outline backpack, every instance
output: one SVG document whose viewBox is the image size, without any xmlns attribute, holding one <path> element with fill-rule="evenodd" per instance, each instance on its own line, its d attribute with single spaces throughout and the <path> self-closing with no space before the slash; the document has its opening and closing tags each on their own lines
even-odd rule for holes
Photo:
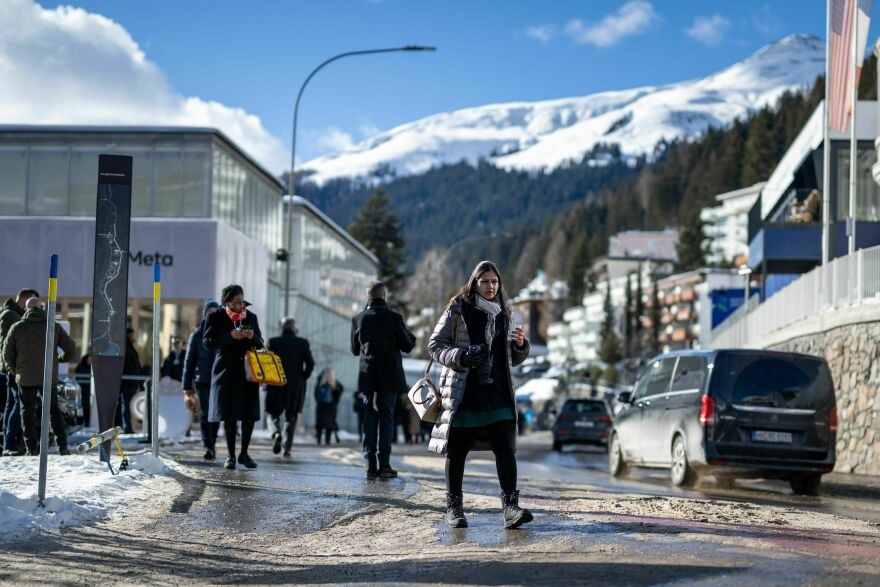
<svg viewBox="0 0 880 587">
<path fill-rule="evenodd" d="M 333 399 L 332 388 L 326 383 L 321 383 L 318 387 L 316 391 L 316 399 L 319 404 L 333 404 Z"/>
</svg>

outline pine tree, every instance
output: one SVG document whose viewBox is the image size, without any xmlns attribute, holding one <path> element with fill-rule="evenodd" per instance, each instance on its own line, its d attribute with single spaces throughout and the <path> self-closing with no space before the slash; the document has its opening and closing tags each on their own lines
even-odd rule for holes
<svg viewBox="0 0 880 587">
<path fill-rule="evenodd" d="M 379 279 L 385 282 L 391 292 L 400 294 L 403 284 L 403 274 L 402 269 L 405 259 L 405 241 L 402 235 L 403 227 L 397 216 L 388 210 L 389 199 L 381 189 L 375 189 L 367 200 L 348 228 L 348 232 L 374 254 L 380 260 Z"/>
<path fill-rule="evenodd" d="M 625 298 L 623 331 L 624 343 L 623 342 L 624 359 L 630 359 L 633 355 L 634 338 L 633 317 L 633 303 L 632 294 L 631 273 L 628 273 L 626 277 Z"/>
<path fill-rule="evenodd" d="M 742 178 L 743 185 L 748 186 L 768 179 L 778 161 L 776 142 L 778 135 L 773 134 L 774 115 L 770 108 L 765 107 L 750 121 L 748 134 L 744 148 Z"/>
<path fill-rule="evenodd" d="M 660 307 L 658 285 L 656 278 L 654 277 L 651 298 L 651 326 L 650 349 L 652 358 L 660 353 Z"/>
<path fill-rule="evenodd" d="M 614 309 L 611 298 L 611 284 L 608 280 L 607 285 L 604 307 L 605 317 L 603 321 L 601 333 L 601 342 L 599 352 L 599 358 L 606 364 L 605 377 L 606 381 L 612 385 L 617 383 L 618 377 L 616 366 L 621 359 L 620 341 L 615 331 Z"/>
<path fill-rule="evenodd" d="M 676 270 L 681 272 L 699 268 L 705 265 L 705 252 L 703 244 L 704 238 L 703 229 L 704 223 L 700 217 L 701 208 L 693 207 L 685 212 L 684 225 L 680 227 L 679 240 L 677 247 L 677 255 Z"/>
<path fill-rule="evenodd" d="M 568 274 L 569 294 L 569 301 L 572 306 L 581 304 L 585 290 L 587 273 L 591 261 L 590 254 L 590 244 L 588 234 L 582 231 L 578 236 L 573 249 L 571 262 Z"/>
<path fill-rule="evenodd" d="M 643 297 L 641 265 L 636 275 L 635 307 L 634 310 L 634 343 L 635 347 L 633 351 L 633 356 L 640 357 L 643 355 L 644 337 L 642 318 L 645 312 L 645 307 Z"/>
</svg>

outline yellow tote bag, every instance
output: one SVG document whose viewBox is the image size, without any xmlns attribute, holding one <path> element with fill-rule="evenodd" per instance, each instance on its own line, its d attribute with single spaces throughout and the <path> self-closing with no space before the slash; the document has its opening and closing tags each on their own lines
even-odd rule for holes
<svg viewBox="0 0 880 587">
<path fill-rule="evenodd" d="M 246 353 L 245 360 L 246 379 L 251 382 L 263 384 L 270 386 L 278 386 L 283 387 L 288 383 L 279 356 L 264 347 L 260 349 L 253 348 Z"/>
</svg>

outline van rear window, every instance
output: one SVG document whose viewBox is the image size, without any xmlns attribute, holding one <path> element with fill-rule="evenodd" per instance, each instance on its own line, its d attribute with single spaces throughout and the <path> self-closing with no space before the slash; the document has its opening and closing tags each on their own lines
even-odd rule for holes
<svg viewBox="0 0 880 587">
<path fill-rule="evenodd" d="M 809 357 L 743 353 L 721 352 L 715 359 L 710 390 L 712 397 L 739 405 L 787 408 L 816 409 L 824 406 L 833 399 L 833 387 L 826 363 L 822 359 Z"/>
<path fill-rule="evenodd" d="M 599 401 L 567 401 L 563 407 L 562 412 L 567 413 L 578 413 L 582 414 L 593 413 L 605 413 L 607 412 L 605 404 Z"/>
</svg>

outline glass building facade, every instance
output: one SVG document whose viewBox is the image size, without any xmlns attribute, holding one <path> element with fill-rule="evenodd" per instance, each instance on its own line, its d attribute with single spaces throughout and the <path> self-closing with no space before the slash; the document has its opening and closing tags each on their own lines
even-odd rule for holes
<svg viewBox="0 0 880 587">
<path fill-rule="evenodd" d="M 237 230 L 264 249 L 268 264 L 266 308 L 261 308 L 261 321 L 267 324 L 278 323 L 285 264 L 274 260 L 277 250 L 284 247 L 282 228 L 282 186 L 276 178 L 251 159 L 221 133 L 210 128 L 0 126 L 0 217 L 63 217 L 89 219 L 95 216 L 98 158 L 101 153 L 133 156 L 132 218 L 215 219 Z M 163 353 L 172 334 L 187 335 L 200 319 L 201 300 L 176 300 L 163 307 Z M 151 301 L 130 298 L 129 321 L 137 329 L 142 359 L 150 360 L 149 325 L 152 319 Z M 72 332 L 87 346 L 90 299 L 62 299 L 59 305 L 62 317 L 71 321 Z"/>
<path fill-rule="evenodd" d="M 364 308 L 366 301 L 366 287 L 378 274 L 378 260 L 362 245 L 308 201 L 295 196 L 292 200 L 293 250 L 291 268 L 291 315 L 296 319 L 300 335 L 308 339 L 316 362 L 315 376 L 310 380 L 303 417 L 304 424 L 309 427 L 313 426 L 315 409 L 313 389 L 319 373 L 326 368 L 332 368 L 338 381 L 344 385 L 345 389 L 338 412 L 338 422 L 341 427 L 350 430 L 356 430 L 356 417 L 352 409 L 353 391 L 357 386 L 358 360 L 350 352 L 351 318 Z"/>
</svg>

